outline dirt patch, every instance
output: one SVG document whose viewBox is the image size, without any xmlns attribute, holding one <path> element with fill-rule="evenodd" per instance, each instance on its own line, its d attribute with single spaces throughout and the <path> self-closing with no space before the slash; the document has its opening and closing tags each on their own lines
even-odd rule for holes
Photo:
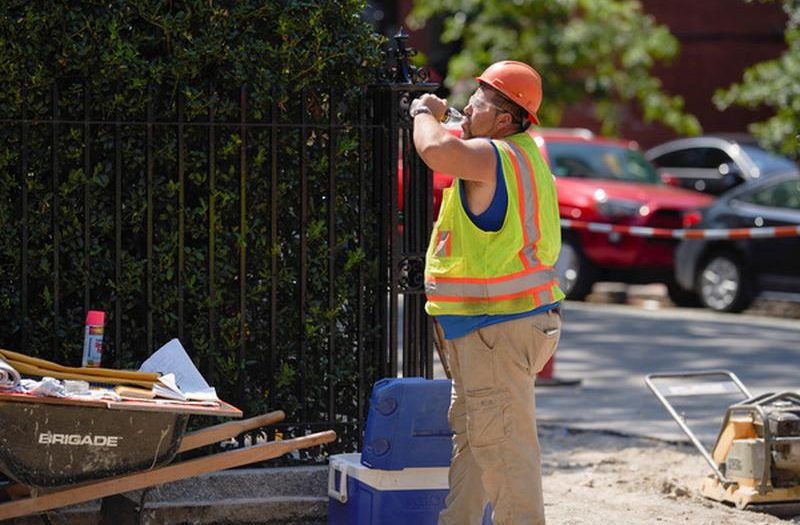
<svg viewBox="0 0 800 525">
<path fill-rule="evenodd" d="M 746 313 L 756 315 L 760 315 L 779 318 L 794 319 L 800 318 L 800 303 L 783 301 L 760 299 L 756 299 Z"/>
<path fill-rule="evenodd" d="M 702 479 L 711 472 L 701 455 L 693 447 L 596 432 L 570 431 L 561 427 L 544 427 L 540 430 L 547 523 L 562 525 L 659 525 L 681 524 L 702 525 L 763 525 L 800 523 L 800 519 L 786 520 L 763 514 L 739 510 L 704 498 L 699 492 Z"/>
</svg>

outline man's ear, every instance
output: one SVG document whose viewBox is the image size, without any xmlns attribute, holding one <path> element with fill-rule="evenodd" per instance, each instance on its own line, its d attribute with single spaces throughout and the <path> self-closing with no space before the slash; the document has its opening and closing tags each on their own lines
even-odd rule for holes
<svg viewBox="0 0 800 525">
<path fill-rule="evenodd" d="M 512 128 L 516 128 L 516 125 L 514 124 L 512 115 L 510 113 L 502 112 L 497 115 L 498 122 L 497 120 L 497 127 L 501 129 L 507 130 Z"/>
</svg>

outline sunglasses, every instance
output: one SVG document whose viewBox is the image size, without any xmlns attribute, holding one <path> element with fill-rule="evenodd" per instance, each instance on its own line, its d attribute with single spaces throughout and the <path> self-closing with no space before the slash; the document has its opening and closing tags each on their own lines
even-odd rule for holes
<svg viewBox="0 0 800 525">
<path fill-rule="evenodd" d="M 493 108 L 498 111 L 504 113 L 508 113 L 510 112 L 501 107 L 477 95 L 472 95 L 468 101 L 468 104 L 478 111 L 482 111 L 489 108 Z"/>
</svg>

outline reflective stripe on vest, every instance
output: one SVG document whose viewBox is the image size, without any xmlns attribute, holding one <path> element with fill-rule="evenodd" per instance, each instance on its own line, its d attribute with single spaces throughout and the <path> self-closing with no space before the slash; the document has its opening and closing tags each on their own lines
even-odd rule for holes
<svg viewBox="0 0 800 525">
<path fill-rule="evenodd" d="M 434 283 L 426 283 L 426 290 L 429 294 L 429 300 L 484 300 L 488 301 L 509 299 L 511 295 L 531 293 L 540 288 L 549 287 L 557 283 L 558 274 L 553 268 L 541 266 L 539 268 L 531 269 L 515 274 L 494 278 L 473 278 L 437 277 Z"/>
<path fill-rule="evenodd" d="M 437 245 L 435 255 L 442 257 L 450 255 L 450 232 L 446 231 L 439 231 L 438 234 L 436 243 Z"/>
<path fill-rule="evenodd" d="M 539 232 L 536 188 L 534 182 L 534 175 L 530 160 L 525 152 L 516 145 L 509 142 L 501 142 L 502 147 L 508 148 L 511 161 L 514 166 L 518 187 L 523 191 L 519 191 L 520 213 L 522 220 L 524 244 L 519 256 L 527 268 L 535 268 L 541 264 L 535 254 L 535 244 L 539 239 Z"/>
</svg>

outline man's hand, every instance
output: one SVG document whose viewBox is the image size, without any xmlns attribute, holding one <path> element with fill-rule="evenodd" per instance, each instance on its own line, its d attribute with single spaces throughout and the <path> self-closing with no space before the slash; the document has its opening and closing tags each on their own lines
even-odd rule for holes
<svg viewBox="0 0 800 525">
<path fill-rule="evenodd" d="M 410 114 L 413 115 L 418 111 L 414 111 L 422 107 L 426 107 L 437 121 L 442 121 L 447 109 L 447 101 L 431 94 L 425 94 L 418 98 L 412 101 L 410 108 Z"/>
<path fill-rule="evenodd" d="M 434 171 L 445 173 L 464 180 L 488 184 L 491 189 L 490 199 L 493 194 L 496 181 L 496 160 L 493 147 L 489 141 L 484 139 L 463 140 L 453 135 L 440 122 L 447 109 L 447 101 L 431 94 L 425 94 L 411 103 L 410 111 L 423 109 L 425 113 L 430 112 L 430 116 L 422 116 L 414 119 L 413 138 L 416 149 L 423 161 Z"/>
</svg>

